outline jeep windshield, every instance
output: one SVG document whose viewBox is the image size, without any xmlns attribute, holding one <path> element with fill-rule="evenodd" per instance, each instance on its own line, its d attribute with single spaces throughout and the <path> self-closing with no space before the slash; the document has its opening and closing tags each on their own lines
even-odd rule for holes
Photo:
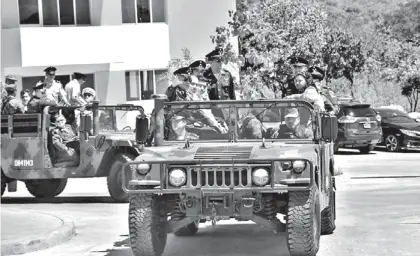
<svg viewBox="0 0 420 256">
<path fill-rule="evenodd" d="M 229 101 L 213 103 L 211 102 L 187 102 L 166 103 L 169 110 L 166 115 L 165 120 L 165 140 L 170 141 L 183 141 L 188 140 L 211 141 L 229 141 L 260 140 L 264 138 L 268 140 L 314 140 L 313 110 L 309 103 L 302 101 L 278 100 L 261 100 L 259 101 Z"/>
<path fill-rule="evenodd" d="M 99 106 L 98 112 L 99 118 L 99 131 L 103 130 L 122 131 L 133 131 L 135 128 L 136 120 L 136 116 L 144 113 L 143 108 L 139 106 L 129 105 L 123 104 L 125 105 L 109 106 Z"/>
</svg>

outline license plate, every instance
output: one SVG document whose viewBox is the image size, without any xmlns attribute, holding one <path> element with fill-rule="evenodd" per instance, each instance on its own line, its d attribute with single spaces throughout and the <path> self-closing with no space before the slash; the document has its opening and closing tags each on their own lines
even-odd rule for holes
<svg viewBox="0 0 420 256">
<path fill-rule="evenodd" d="M 364 123 L 363 125 L 365 129 L 367 129 L 371 128 L 371 124 L 369 123 Z"/>
</svg>

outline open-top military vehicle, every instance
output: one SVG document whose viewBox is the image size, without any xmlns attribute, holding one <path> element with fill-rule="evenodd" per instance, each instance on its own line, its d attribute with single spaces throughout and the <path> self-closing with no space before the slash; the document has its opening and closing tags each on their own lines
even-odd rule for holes
<svg viewBox="0 0 420 256">
<path fill-rule="evenodd" d="M 50 123 L 50 113 L 62 112 L 66 111 L 70 113 L 76 108 L 66 107 L 60 107 L 52 109 L 46 107 L 43 113 L 9 115 L 1 117 L 1 194 L 2 196 L 7 186 L 9 192 L 17 191 L 17 181 L 24 181 L 28 192 L 38 198 L 46 198 L 58 196 L 64 190 L 68 178 L 78 178 L 107 177 L 108 189 L 111 196 L 116 202 L 128 202 L 128 194 L 122 189 L 121 178 L 121 168 L 123 164 L 134 159 L 139 153 L 137 147 L 133 146 L 135 139 L 134 129 L 135 117 L 131 121 L 126 115 L 135 114 L 144 116 L 143 107 L 130 105 L 100 106 L 95 102 L 80 117 L 80 133 L 76 139 L 80 144 L 79 160 L 61 162 L 57 159 L 52 141 L 51 131 L 53 127 Z"/>
<path fill-rule="evenodd" d="M 165 102 L 166 96 L 154 95 L 155 109 L 152 115 L 150 128 L 154 143 L 146 143 L 148 123 L 145 119 L 137 119 L 136 141 L 140 146 L 141 154 L 134 160 L 123 165 L 123 181 L 124 189 L 130 195 L 129 206 L 129 226 L 132 251 L 137 256 L 154 256 L 163 254 L 168 233 L 173 233 L 178 236 L 191 236 L 197 233 L 200 222 L 211 221 L 214 226 L 218 220 L 235 219 L 241 221 L 251 220 L 276 232 L 286 232 L 288 248 L 292 255 L 316 255 L 319 248 L 320 235 L 332 233 L 335 228 L 335 192 L 333 142 L 337 135 L 337 117 L 324 113 L 316 113 L 312 105 L 306 101 L 290 100 L 218 101 L 194 102 Z M 208 116 L 209 111 L 228 127 L 228 133 L 212 128 L 202 116 Z M 263 129 L 265 125 L 279 128 Z M 286 221 L 280 221 L 282 214 Z M 288 125 L 282 121 L 287 118 Z"/>
</svg>

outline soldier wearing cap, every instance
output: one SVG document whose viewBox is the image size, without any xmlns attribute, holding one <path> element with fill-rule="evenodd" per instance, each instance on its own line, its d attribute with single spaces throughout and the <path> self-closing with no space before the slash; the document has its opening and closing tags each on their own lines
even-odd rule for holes
<svg viewBox="0 0 420 256">
<path fill-rule="evenodd" d="M 206 69 L 206 62 L 202 60 L 197 60 L 193 62 L 189 65 L 189 67 L 191 70 L 191 75 L 198 77 L 202 76 L 204 72 Z"/>
<path fill-rule="evenodd" d="M 54 79 L 57 68 L 51 66 L 44 69 L 45 75 L 45 79 L 40 82 L 43 82 L 46 86 L 46 90 L 45 92 L 48 99 L 56 101 L 57 104 L 62 105 L 68 106 L 70 105 L 67 99 L 67 96 L 62 84 Z"/>
<path fill-rule="evenodd" d="M 27 112 L 30 113 L 42 113 L 45 106 L 57 106 L 57 102 L 46 97 L 45 90 L 45 84 L 41 82 L 38 82 L 33 88 L 34 92 L 34 96 L 29 100 L 27 107 Z"/>
<path fill-rule="evenodd" d="M 177 84 L 169 86 L 166 92 L 169 101 L 177 101 L 184 100 L 187 96 L 187 90 L 189 87 L 190 75 L 191 69 L 188 67 L 182 67 L 178 69 L 172 74 L 177 78 Z"/>
<path fill-rule="evenodd" d="M 68 99 L 68 103 L 69 102 L 71 106 L 82 106 L 86 104 L 86 103 L 83 98 L 81 92 L 81 86 L 85 83 L 86 79 L 86 75 L 76 72 L 75 71 L 73 80 L 66 84 L 65 87 L 65 91 L 67 95 Z"/>
<path fill-rule="evenodd" d="M 16 98 L 16 91 L 17 91 L 15 82 L 18 80 L 13 76 L 9 75 L 7 75 L 5 80 L 5 84 L 4 88 L 7 95 L 5 95 L 3 99 L 2 97 L 1 114 L 4 115 L 12 115 L 16 114 L 23 113 L 26 111 L 22 102 Z"/>
<path fill-rule="evenodd" d="M 278 130 L 273 133 L 272 138 L 283 139 L 313 139 L 313 131 L 309 128 L 304 125 L 300 124 L 300 118 L 298 109 L 294 108 L 285 109 L 285 124 L 280 125 Z"/>
<path fill-rule="evenodd" d="M 292 70 L 293 74 L 292 77 L 287 80 L 283 85 L 281 90 L 282 92 L 282 96 L 283 98 L 287 96 L 299 93 L 299 91 L 296 87 L 294 81 L 297 74 L 305 73 L 308 71 L 308 67 L 309 61 L 302 57 L 289 57 L 290 64 L 292 65 Z"/>
<path fill-rule="evenodd" d="M 210 100 L 236 100 L 233 78 L 230 72 L 222 67 L 223 49 L 217 48 L 206 55 L 206 58 L 211 67 L 204 71 L 203 77 L 208 80 L 209 86 L 208 93 Z"/>
<path fill-rule="evenodd" d="M 338 109 L 338 105 L 337 100 L 333 91 L 328 87 L 321 84 L 325 76 L 325 71 L 320 67 L 315 66 L 308 71 L 311 72 L 314 84 L 320 93 L 324 101 L 325 108 L 326 110 L 335 113 Z"/>
</svg>

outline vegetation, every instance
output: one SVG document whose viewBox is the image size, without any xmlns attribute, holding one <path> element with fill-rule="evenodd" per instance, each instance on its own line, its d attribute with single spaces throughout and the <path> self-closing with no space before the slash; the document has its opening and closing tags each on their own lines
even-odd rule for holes
<svg viewBox="0 0 420 256">
<path fill-rule="evenodd" d="M 408 111 L 419 111 L 420 73 L 420 2 L 416 0 L 291 0 L 284 1 L 271 0 L 238 0 L 237 11 L 229 13 L 231 20 L 225 27 L 217 27 L 211 38 L 215 46 L 223 47 L 225 51 L 225 63 L 237 63 L 241 66 L 239 89 L 246 98 L 252 98 L 262 94 L 269 98 L 274 97 L 280 87 L 291 75 L 287 57 L 304 56 L 314 65 L 322 66 L 327 72 L 326 83 L 340 95 L 351 95 L 358 100 L 371 103 L 375 106 L 396 104 L 404 106 Z M 189 52 L 185 51 L 186 59 L 172 62 L 174 66 L 191 62 L 188 58 Z M 235 37 L 239 40 L 240 52 L 235 52 L 231 42 Z"/>
</svg>

